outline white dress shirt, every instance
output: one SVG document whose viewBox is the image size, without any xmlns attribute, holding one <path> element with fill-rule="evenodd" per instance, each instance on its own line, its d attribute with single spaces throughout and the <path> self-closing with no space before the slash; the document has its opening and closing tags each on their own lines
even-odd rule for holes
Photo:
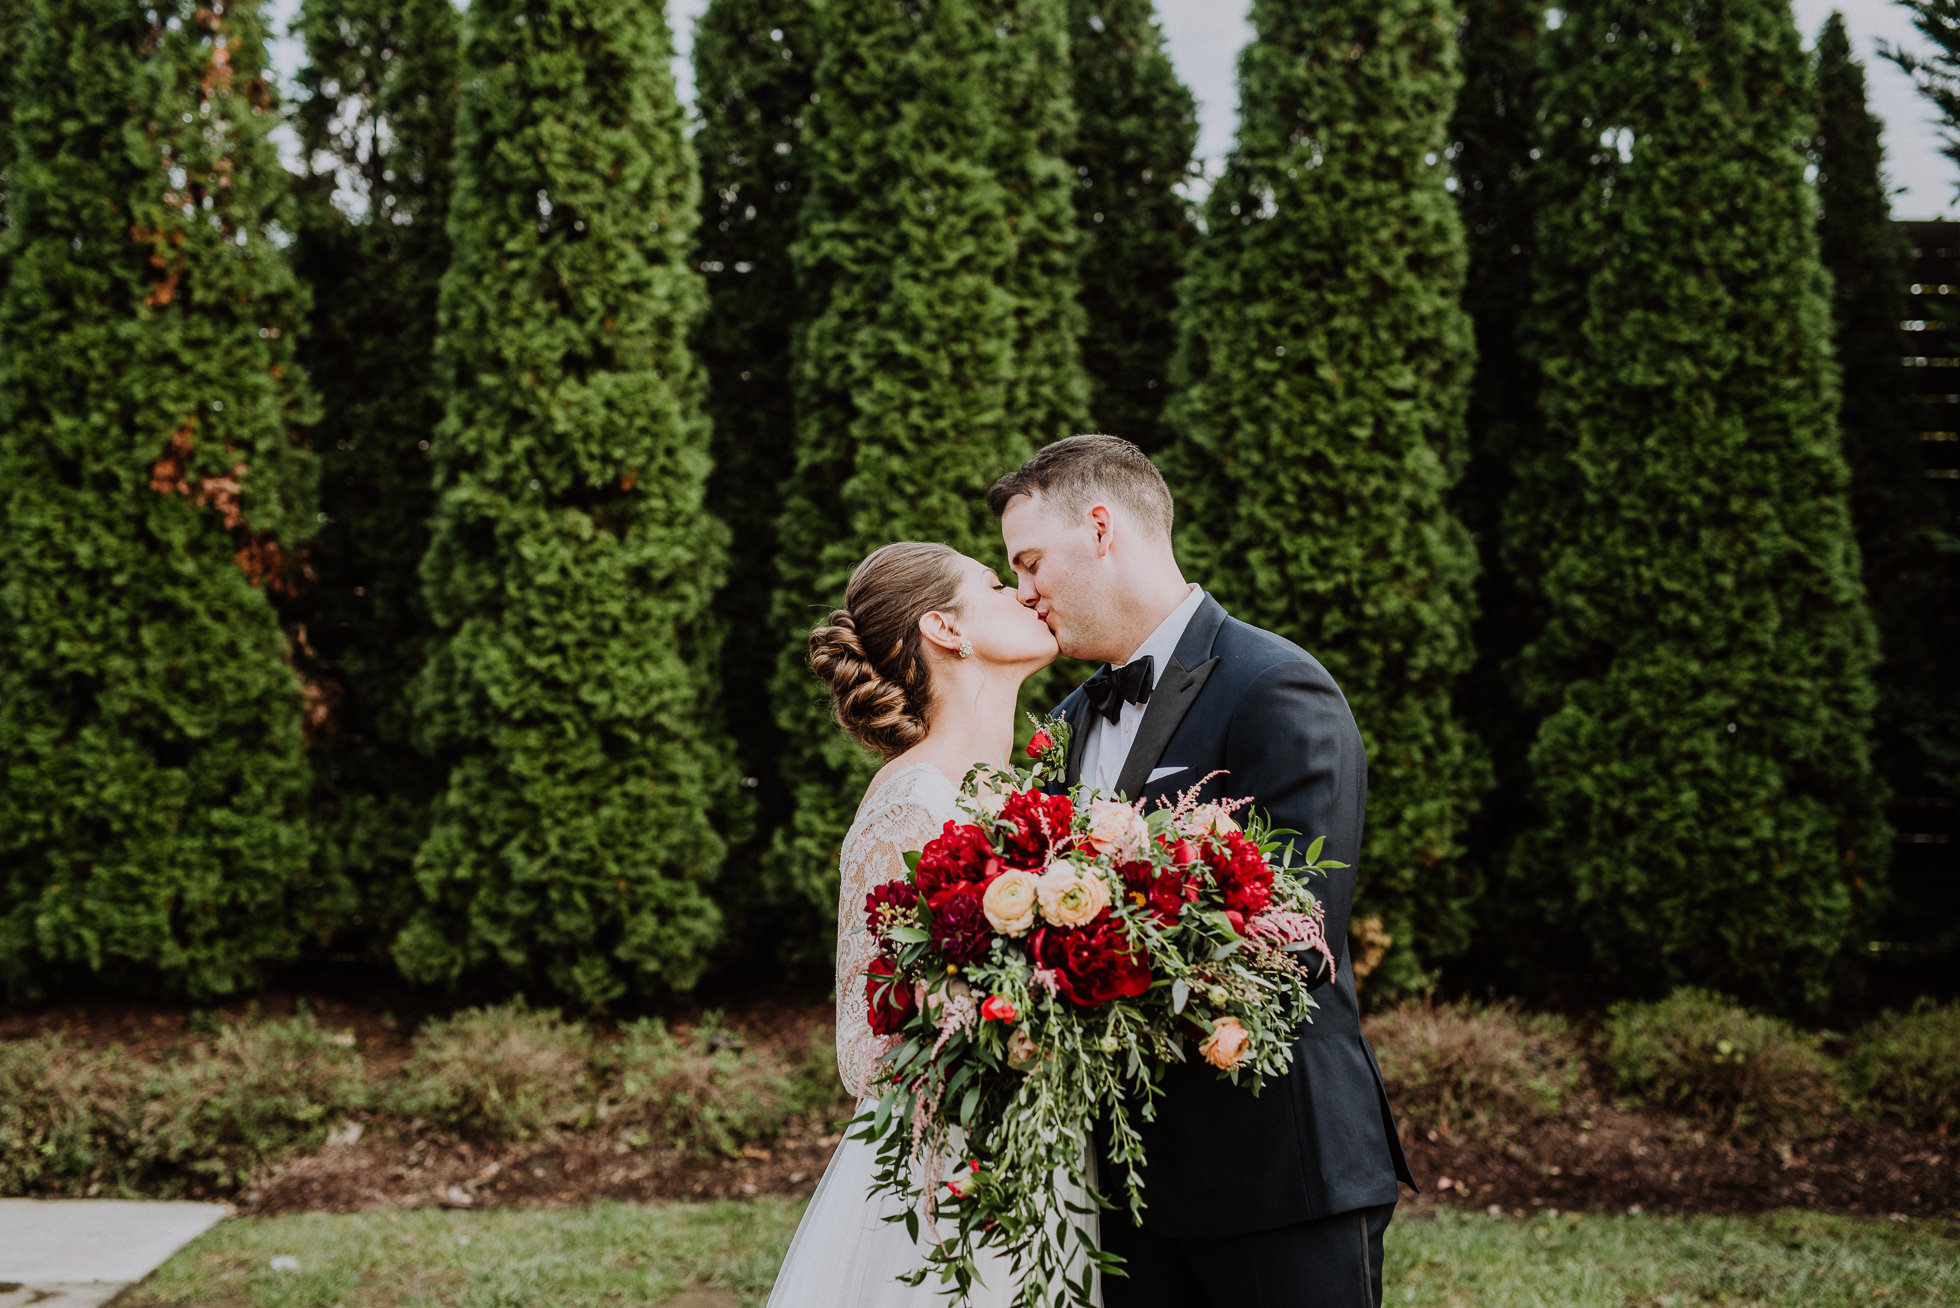
<svg viewBox="0 0 1960 1308">
<path fill-rule="evenodd" d="M 1113 724 L 1090 707 L 1080 775 L 1083 782 L 1113 794 L 1144 715 L 1146 706 L 1123 702 L 1117 722 Z M 1177 646 L 1205 596 L 1202 588 L 1193 583 L 1185 600 L 1169 614 L 1124 663 L 1112 666 L 1121 667 L 1147 656 L 1153 659 L 1152 690 L 1160 683 Z"/>
</svg>

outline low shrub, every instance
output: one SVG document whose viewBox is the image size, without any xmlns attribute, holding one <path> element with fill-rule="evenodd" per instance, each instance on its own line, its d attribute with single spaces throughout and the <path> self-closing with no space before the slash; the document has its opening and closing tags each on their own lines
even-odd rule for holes
<svg viewBox="0 0 1960 1308">
<path fill-rule="evenodd" d="M 623 1126 L 641 1128 L 651 1137 L 668 1139 L 698 1156 L 737 1156 L 744 1147 L 773 1143 L 796 1119 L 838 1109 L 841 1096 L 833 1046 L 818 1039 L 802 1059 L 787 1058 L 767 1047 L 750 1048 L 711 1015 L 683 1037 L 675 1034 L 659 1019 L 643 1019 L 623 1026 L 620 1041 L 605 1052 L 609 1075 L 608 1118 Z"/>
<path fill-rule="evenodd" d="M 424 1026 L 387 1107 L 395 1113 L 485 1140 L 527 1140 L 559 1128 L 590 1124 L 597 1112 L 597 1088 L 593 1071 L 594 1037 L 586 1023 L 564 1021 L 556 1011 L 534 1009 L 519 1001 L 469 1010 Z"/>
<path fill-rule="evenodd" d="M 119 1051 L 93 1052 L 54 1034 L 31 1039 L 0 1043 L 0 1195 L 122 1193 L 129 1181 L 134 1162 L 125 1156 L 131 1132 L 127 1119 L 136 1107 L 136 1067 L 115 1056 Z"/>
<path fill-rule="evenodd" d="M 1852 1037 L 1845 1058 L 1845 1078 L 1851 1094 L 1870 1108 L 1913 1130 L 1960 1126 L 1960 1005 L 1936 1006 L 1923 998 L 1908 1013 L 1887 1012 Z"/>
<path fill-rule="evenodd" d="M 337 1118 L 364 1101 L 363 1063 L 358 1053 L 303 1014 L 286 1020 L 217 1026 L 179 1042 L 155 1064 L 139 1063 L 118 1046 L 92 1051 L 56 1036 L 0 1044 L 0 1193 L 61 1195 L 222 1193 L 237 1187 L 253 1172 L 298 1150 L 318 1146 Z"/>
<path fill-rule="evenodd" d="M 137 1118 L 141 1153 L 150 1169 L 163 1175 L 189 1177 L 202 1188 L 227 1189 L 244 1182 L 256 1169 L 296 1150 L 318 1148 L 337 1119 L 366 1105 L 365 1066 L 350 1037 L 335 1035 L 303 1013 L 289 1019 L 221 1026 L 210 1039 L 194 1039 L 150 1070 L 141 1087 L 142 1106 Z"/>
<path fill-rule="evenodd" d="M 1713 992 L 1684 987 L 1660 1002 L 1617 1004 L 1603 1026 L 1602 1058 L 1621 1091 L 1643 1104 L 1672 1110 L 1740 1138 L 1763 1140 L 1820 1135 L 1843 1109 L 1843 1098 L 1834 1066 L 1817 1040 L 1779 1019 L 1752 1012 Z"/>
<path fill-rule="evenodd" d="M 1560 1113 L 1584 1073 L 1581 1055 L 1563 1019 L 1523 1014 L 1509 1005 L 1437 1004 L 1417 1002 L 1403 1005 L 1370 1020 L 1370 1036 L 1396 1111 L 1405 1125 L 1418 1129 L 1434 1129 L 1467 1139 L 1506 1142 Z"/>
</svg>

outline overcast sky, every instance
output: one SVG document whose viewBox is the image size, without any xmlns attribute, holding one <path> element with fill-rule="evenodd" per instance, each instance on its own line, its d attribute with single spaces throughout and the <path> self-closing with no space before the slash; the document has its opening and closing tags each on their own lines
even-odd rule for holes
<svg viewBox="0 0 1960 1308">
<path fill-rule="evenodd" d="M 1833 8 L 1845 12 L 1858 55 L 1866 63 L 1872 107 L 1883 121 L 1895 216 L 1903 219 L 1960 218 L 1954 201 L 1960 169 L 1939 154 L 1940 136 L 1929 105 L 1895 66 L 1877 57 L 1878 42 L 1886 41 L 1913 49 L 1923 48 L 1902 6 L 1891 0 L 1793 0 L 1796 17 L 1808 46 Z M 1246 19 L 1250 0 L 1156 0 L 1168 46 L 1176 69 L 1197 98 L 1201 127 L 1199 155 L 1210 162 L 1220 160 L 1230 148 L 1237 112 L 1235 77 L 1236 54 L 1251 34 Z M 668 0 L 679 52 L 675 65 L 684 98 L 692 99 L 692 76 L 687 57 L 694 22 L 707 0 Z M 278 42 L 273 61 L 289 73 L 299 57 L 291 42 Z M 267 0 L 276 23 L 295 9 L 299 0 Z"/>
</svg>

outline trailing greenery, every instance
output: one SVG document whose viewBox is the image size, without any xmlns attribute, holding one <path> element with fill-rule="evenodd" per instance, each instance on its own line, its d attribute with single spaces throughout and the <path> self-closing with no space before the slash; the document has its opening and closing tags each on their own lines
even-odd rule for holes
<svg viewBox="0 0 1960 1308">
<path fill-rule="evenodd" d="M 727 533 L 702 507 L 709 462 L 700 372 L 688 346 L 704 295 L 688 259 L 700 197 L 669 70 L 670 40 L 660 8 L 574 0 L 478 0 L 465 16 L 450 267 L 442 283 L 438 349 L 447 409 L 433 445 L 438 503 L 421 575 L 437 639 L 413 690 L 418 744 L 442 760 L 447 780 L 416 863 L 422 902 L 394 950 L 409 979 L 454 984 L 470 974 L 534 980 L 588 1005 L 694 983 L 719 935 L 721 919 L 708 891 L 725 851 L 720 831 L 740 805 L 736 778 L 714 708 L 712 677 L 719 635 L 708 609 L 721 577 Z"/>
<path fill-rule="evenodd" d="M 1960 1066 L 1960 1004 L 1937 1005 L 1923 998 L 1906 1013 L 1888 1012 L 1852 1036 L 1845 1057 L 1846 1082 L 1854 1097 L 1910 1129 L 1951 1131 L 1960 1126 L 1960 1080 L 1954 1073 Z"/>
<path fill-rule="evenodd" d="M 1176 284 L 1197 231 L 1192 208 L 1176 189 L 1190 176 L 1198 128 L 1193 96 L 1178 80 L 1166 53 L 1151 0 L 1069 0 L 1069 58 L 1078 123 L 1069 161 L 1076 174 L 1075 209 L 1083 242 L 1080 269 L 1083 314 L 1082 359 L 1090 381 L 1089 425 L 1155 451 L 1168 445 L 1170 436 L 1162 420 L 1175 341 Z"/>
<path fill-rule="evenodd" d="M 221 10 L 183 0 L 31 0 L 13 39 L 13 156 L 7 171 L 6 287 L 0 297 L 0 981 L 12 994 L 48 993 L 84 979 L 208 996 L 250 985 L 338 914 L 337 895 L 309 880 L 302 691 L 271 597 L 295 584 L 294 553 L 314 525 L 313 460 L 295 437 L 313 404 L 292 355 L 305 298 L 275 238 L 287 218 L 258 4 L 236 0 Z"/>
<path fill-rule="evenodd" d="M 1533 250 L 1532 158 L 1539 76 L 1537 52 L 1548 0 L 1467 0 L 1461 42 L 1464 82 L 1450 127 L 1452 166 L 1470 256 L 1461 300 L 1476 332 L 1476 364 L 1467 411 L 1468 461 L 1451 503 L 1477 546 L 1479 558 L 1473 640 L 1476 661 L 1457 689 L 1458 710 L 1489 751 L 1494 781 L 1466 833 L 1471 859 L 1484 878 L 1500 871 L 1509 844 L 1524 823 L 1530 720 L 1520 712 L 1505 673 L 1533 628 L 1527 600 L 1504 561 L 1501 509 L 1514 480 L 1513 464 L 1536 424 L 1536 373 L 1519 346 L 1518 326 L 1531 300 Z M 1480 949 L 1464 965 L 1494 973 L 1532 951 L 1510 947 L 1528 940 L 1536 907 L 1491 894 L 1477 906 Z"/>
<path fill-rule="evenodd" d="M 307 552 L 313 580 L 292 610 L 308 634 L 306 665 L 325 689 L 311 750 L 317 781 L 318 860 L 328 874 L 359 886 L 363 939 L 386 944 L 413 906 L 413 862 L 441 776 L 412 750 L 406 688 L 422 660 L 429 632 L 416 569 L 428 543 L 427 520 L 433 508 L 428 450 L 443 408 L 434 366 L 437 289 L 450 254 L 446 230 L 457 93 L 458 19 L 452 0 L 308 0 L 297 17 L 309 60 L 297 75 L 302 94 L 294 113 L 302 150 L 296 266 L 315 293 L 300 356 L 321 392 L 322 414 L 311 435 L 320 465 L 322 526 Z"/>
<path fill-rule="evenodd" d="M 984 560 L 1000 559 L 999 528 L 985 507 L 984 489 L 1043 443 L 1077 429 L 1087 396 L 1075 346 L 1082 320 L 1077 297 L 1072 189 L 1065 159 L 1072 127 L 1062 0 L 951 0 L 925 7 L 879 0 L 844 11 L 824 10 L 816 88 L 805 136 L 811 189 L 802 208 L 796 257 L 807 312 L 795 339 L 796 449 L 779 530 L 780 583 L 770 625 L 781 649 L 773 688 L 778 722 L 787 739 L 780 769 L 795 804 L 790 822 L 775 835 L 768 867 L 770 895 L 796 917 L 782 935 L 786 948 L 820 959 L 830 952 L 840 839 L 876 763 L 832 726 L 805 664 L 808 631 L 840 600 L 849 574 L 869 551 L 894 539 L 937 539 Z M 1059 697 L 1054 676 L 1031 682 L 1026 702 L 1045 707 Z"/>
<path fill-rule="evenodd" d="M 732 848 L 718 901 L 731 918 L 729 952 L 750 957 L 772 933 L 760 881 L 759 862 L 790 800 L 778 765 L 786 744 L 767 693 L 781 651 L 774 640 L 754 638 L 761 617 L 770 611 L 776 576 L 782 489 L 794 457 L 795 418 L 791 390 L 791 336 L 801 307 L 791 249 L 809 181 L 804 131 L 814 86 L 816 17 L 808 0 L 712 0 L 694 32 L 693 59 L 702 123 L 694 142 L 701 159 L 703 201 L 696 256 L 708 289 L 708 307 L 696 340 L 707 376 L 714 468 L 708 487 L 709 508 L 729 526 L 732 538 L 727 579 L 716 600 L 716 611 L 731 636 L 723 645 L 718 677 L 721 686 L 743 688 L 725 697 L 729 724 L 746 786 L 757 800 L 758 828 Z"/>
<path fill-rule="evenodd" d="M 1543 966 L 1572 944 L 1576 961 L 1632 985 L 1711 982 L 1786 1006 L 1820 1003 L 1882 884 L 1890 845 L 1868 747 L 1874 644 L 1845 497 L 1825 278 L 1802 144 L 1811 135 L 1806 61 L 1782 0 L 1612 2 L 1573 9 L 1544 42 L 1538 247 L 1527 339 L 1541 373 L 1542 437 L 1522 457 L 1505 524 L 1505 554 L 1546 622 L 1520 660 L 1519 693 L 1537 723 L 1529 760 L 1534 821 L 1511 858 L 1512 889 L 1544 913 L 1533 942 Z"/>
<path fill-rule="evenodd" d="M 1306 4 L 1296 0 L 1256 0 L 1250 13 L 1255 37 L 1241 58 L 1239 141 L 1206 202 L 1206 230 L 1180 294 L 1182 332 L 1171 421 L 1179 436 L 1166 471 L 1179 497 L 1189 569 L 1239 617 L 1298 641 L 1325 664 L 1346 694 L 1369 750 L 1370 810 L 1355 915 L 1380 918 L 1395 943 L 1369 984 L 1405 989 L 1465 947 L 1476 885 L 1461 844 L 1466 823 L 1487 781 L 1483 755 L 1450 707 L 1457 680 L 1468 667 L 1474 548 L 1447 501 L 1465 459 L 1463 416 L 1473 352 L 1470 323 L 1457 303 L 1466 267 L 1462 224 L 1446 188 L 1445 129 L 1459 83 L 1453 8 L 1442 0 Z"/>
<path fill-rule="evenodd" d="M 1765 1140 L 1822 1135 L 1844 1107 L 1837 1072 L 1817 1040 L 1778 1018 L 1756 1014 L 1713 992 L 1685 987 L 1658 1002 L 1624 1002 L 1613 1007 L 1602 1029 L 1601 1058 L 1619 1088 L 1643 1105 L 1676 1111 L 1736 1136 Z"/>
</svg>

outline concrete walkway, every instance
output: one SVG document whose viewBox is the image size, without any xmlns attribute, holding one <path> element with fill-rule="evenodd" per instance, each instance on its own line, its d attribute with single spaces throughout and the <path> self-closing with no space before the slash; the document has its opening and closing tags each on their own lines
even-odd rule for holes
<svg viewBox="0 0 1960 1308">
<path fill-rule="evenodd" d="M 227 1205 L 183 1202 L 0 1199 L 0 1308 L 99 1308 L 168 1259 L 173 1253 L 233 1211 Z"/>
</svg>

